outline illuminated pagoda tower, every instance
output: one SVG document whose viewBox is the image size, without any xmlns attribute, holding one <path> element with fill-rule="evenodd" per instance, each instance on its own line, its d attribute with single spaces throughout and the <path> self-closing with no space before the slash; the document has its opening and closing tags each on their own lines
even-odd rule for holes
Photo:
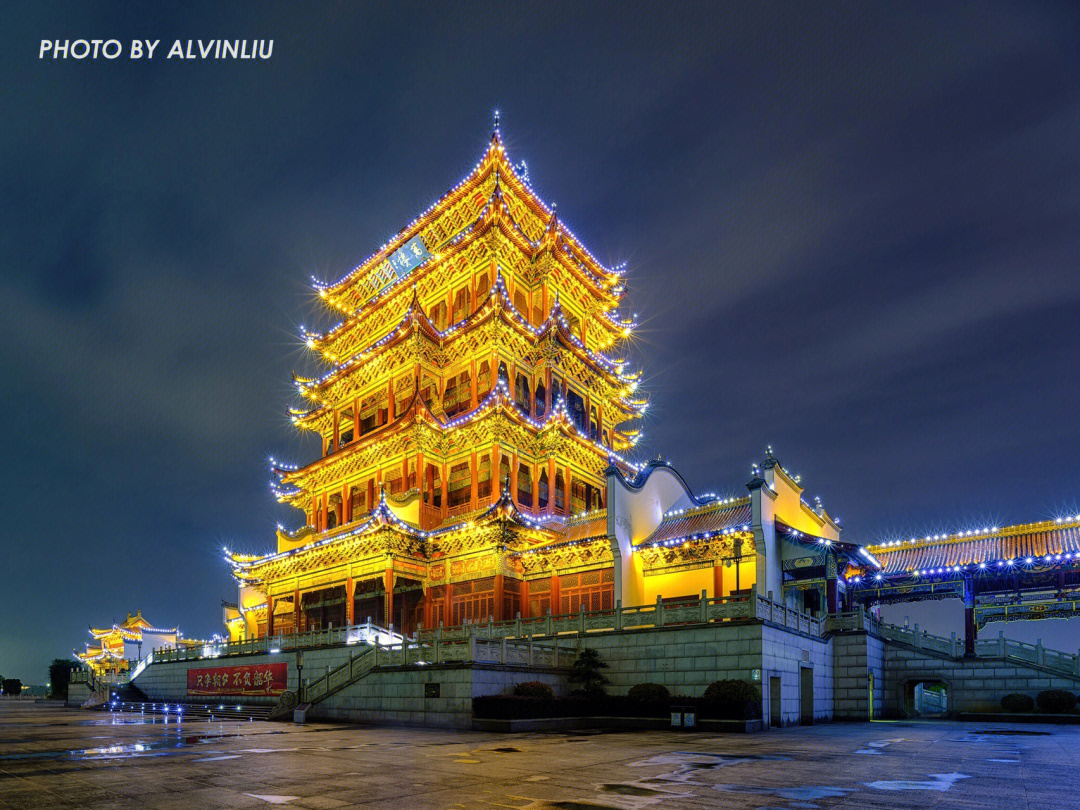
<svg viewBox="0 0 1080 810">
<path fill-rule="evenodd" d="M 322 333 L 305 332 L 302 339 L 325 369 L 318 377 L 295 380 L 303 405 L 290 413 L 297 428 L 320 436 L 321 457 L 298 468 L 272 461 L 277 499 L 303 512 L 306 526 L 294 532 L 278 529 L 276 552 L 260 556 L 225 553 L 241 589 L 239 602 L 225 609 L 230 638 L 247 638 L 371 621 L 402 631 L 579 608 L 594 610 L 612 605 L 614 574 L 605 513 L 609 466 L 631 477 L 639 470 L 620 455 L 635 444 L 638 433 L 628 427 L 647 407 L 636 391 L 638 378 L 614 354 L 635 326 L 616 311 L 624 289 L 621 272 L 602 266 L 538 196 L 505 155 L 497 126 L 487 150 L 467 177 L 338 283 L 315 286 L 323 303 L 341 322 Z M 534 564 L 543 550 L 549 563 Z"/>
<path fill-rule="evenodd" d="M 106 628 L 88 628 L 93 642 L 87 642 L 83 651 L 74 651 L 75 656 L 97 675 L 117 675 L 129 671 L 132 665 L 155 649 L 199 644 L 198 641 L 183 639 L 177 628 L 156 628 L 137 611 L 133 616 L 130 612 L 122 623 L 115 623 Z"/>
</svg>

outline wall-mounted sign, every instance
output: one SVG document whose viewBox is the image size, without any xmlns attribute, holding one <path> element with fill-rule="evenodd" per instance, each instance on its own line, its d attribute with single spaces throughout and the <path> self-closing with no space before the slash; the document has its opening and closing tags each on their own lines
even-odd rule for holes
<svg viewBox="0 0 1080 810">
<path fill-rule="evenodd" d="M 287 678 L 287 663 L 281 663 L 222 667 L 192 668 L 187 671 L 187 695 L 192 696 L 198 695 L 231 696 L 280 696 L 286 690 Z"/>
<path fill-rule="evenodd" d="M 416 235 L 382 261 L 364 280 L 364 298 L 370 298 L 379 294 L 394 282 L 403 277 L 431 257 L 421 236 Z"/>
</svg>

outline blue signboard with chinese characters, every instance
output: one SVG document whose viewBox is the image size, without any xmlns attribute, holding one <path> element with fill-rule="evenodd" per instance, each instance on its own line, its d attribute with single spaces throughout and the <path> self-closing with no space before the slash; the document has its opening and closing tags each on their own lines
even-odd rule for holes
<svg viewBox="0 0 1080 810">
<path fill-rule="evenodd" d="M 372 297 L 379 294 L 394 282 L 403 277 L 431 257 L 421 236 L 416 235 L 391 254 L 378 265 L 367 279 L 365 284 L 368 296 Z"/>
</svg>

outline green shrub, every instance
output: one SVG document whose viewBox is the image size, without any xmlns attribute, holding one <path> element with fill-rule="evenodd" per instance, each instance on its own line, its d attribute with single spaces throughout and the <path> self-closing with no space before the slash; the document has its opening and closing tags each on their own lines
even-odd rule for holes
<svg viewBox="0 0 1080 810">
<path fill-rule="evenodd" d="M 573 684 L 581 684 L 580 692 L 585 695 L 595 696 L 604 695 L 604 688 L 609 682 L 601 671 L 609 667 L 600 657 L 598 652 L 591 648 L 585 648 L 580 651 L 570 669 L 568 681 Z"/>
<path fill-rule="evenodd" d="M 760 718 L 761 708 L 761 697 L 758 688 L 752 684 L 744 681 L 731 679 L 714 682 L 707 687 L 703 697 L 703 709 L 708 716 L 720 719 L 746 720 Z"/>
<path fill-rule="evenodd" d="M 1059 713 L 1071 712 L 1074 708 L 1076 704 L 1076 696 L 1069 691 L 1057 689 L 1042 691 L 1038 694 L 1035 701 L 1041 710 L 1046 712 Z"/>
<path fill-rule="evenodd" d="M 1004 711 L 1009 712 L 1028 712 L 1034 709 L 1035 702 L 1030 696 L 1016 693 L 1012 693 L 1004 696 L 1001 700 L 1001 705 Z"/>
<path fill-rule="evenodd" d="M 547 683 L 536 681 L 520 682 L 515 685 L 513 692 L 514 696 L 532 698 L 549 701 L 554 698 L 553 688 Z"/>
<path fill-rule="evenodd" d="M 642 683 L 631 687 L 626 696 L 631 700 L 646 704 L 655 705 L 666 705 L 670 700 L 670 692 L 666 687 L 660 684 L 652 683 Z"/>
</svg>

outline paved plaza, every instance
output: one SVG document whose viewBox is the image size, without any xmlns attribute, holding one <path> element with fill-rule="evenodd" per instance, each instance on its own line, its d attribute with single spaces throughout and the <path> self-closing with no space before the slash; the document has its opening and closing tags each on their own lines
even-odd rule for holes
<svg viewBox="0 0 1080 810">
<path fill-rule="evenodd" d="M 255 807 L 332 808 L 366 806 L 405 808 L 517 808 L 521 810 L 586 810 L 590 808 L 813 808 L 1064 808 L 1077 806 L 1080 783 L 1080 727 L 965 723 L 939 721 L 833 724 L 748 735 L 667 732 L 494 734 L 422 729 L 229 721 L 173 721 L 21 703 L 0 703 L 0 808 L 180 808 Z"/>
</svg>

